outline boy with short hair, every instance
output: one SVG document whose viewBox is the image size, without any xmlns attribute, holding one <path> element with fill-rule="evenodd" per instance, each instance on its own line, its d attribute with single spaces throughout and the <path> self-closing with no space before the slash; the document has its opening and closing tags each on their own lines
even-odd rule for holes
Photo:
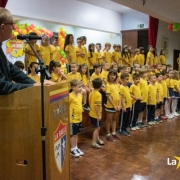
<svg viewBox="0 0 180 180">
<path fill-rule="evenodd" d="M 139 115 L 138 122 L 139 123 L 137 123 L 139 127 L 142 127 L 147 126 L 145 121 L 144 123 L 143 121 L 143 117 L 144 113 L 146 110 L 148 98 L 148 90 L 147 75 L 147 70 L 145 69 L 140 69 L 139 72 L 140 76 L 140 80 L 139 85 L 141 91 L 142 99 L 140 103 Z M 147 112 L 146 113 L 147 115 Z"/>
<path fill-rule="evenodd" d="M 140 75 L 136 73 L 134 74 L 133 75 L 133 79 L 134 83 L 132 84 L 130 88 L 130 92 L 132 99 L 132 111 L 131 124 L 130 126 L 132 131 L 134 131 L 138 129 L 141 129 L 137 126 L 136 122 L 137 124 L 139 114 L 140 102 L 142 100 L 141 91 L 139 86 L 140 76 Z"/>
<path fill-rule="evenodd" d="M 82 120 L 82 111 L 83 113 L 82 104 L 82 93 L 81 95 L 82 87 L 82 83 L 81 81 L 77 79 L 72 79 L 74 80 L 70 81 L 70 84 L 72 91 L 69 95 L 69 104 L 70 122 L 70 135 L 71 135 L 70 139 L 70 143 L 71 147 L 70 154 L 75 157 L 78 157 L 84 155 L 84 154 L 78 147 L 78 134 L 80 131 L 81 124 Z"/>
<path fill-rule="evenodd" d="M 134 64 L 139 64 L 140 66 L 141 62 L 141 58 L 140 49 L 138 48 L 136 48 L 135 51 L 136 54 L 134 58 Z"/>
<path fill-rule="evenodd" d="M 130 135 L 130 133 L 127 129 L 129 125 L 129 121 L 132 107 L 132 101 L 130 93 L 130 90 L 128 86 L 127 85 L 129 81 L 129 74 L 125 73 L 122 73 L 121 75 L 121 79 L 122 85 L 120 87 L 120 91 L 122 99 L 122 110 L 119 120 L 120 127 L 119 131 L 121 135 L 128 136 Z"/>
<path fill-rule="evenodd" d="M 155 84 L 156 82 L 156 78 L 155 74 L 151 74 L 149 77 L 150 84 L 148 86 L 148 103 L 147 107 L 148 111 L 147 116 L 148 124 L 150 125 L 154 125 L 155 123 L 154 124 L 155 114 L 155 110 L 157 102 L 157 88 Z"/>
<path fill-rule="evenodd" d="M 96 43 L 96 52 L 95 52 L 97 59 L 96 57 L 98 64 L 102 64 L 103 63 L 103 59 L 100 51 L 101 51 L 101 44 L 100 43 Z"/>
<path fill-rule="evenodd" d="M 40 82 L 40 77 L 36 72 L 36 71 L 38 68 L 38 63 L 36 62 L 31 62 L 30 65 L 30 74 L 27 76 L 29 77 L 35 81 L 36 82 Z"/>
<path fill-rule="evenodd" d="M 149 52 L 147 54 L 146 64 L 149 65 L 153 65 L 154 59 L 153 48 L 150 44 L 148 47 Z"/>
<path fill-rule="evenodd" d="M 92 67 L 94 68 L 94 72 L 91 76 L 90 78 L 90 82 L 92 82 L 94 79 L 98 78 L 102 79 L 101 72 L 101 65 L 100 64 L 96 64 Z"/>
<path fill-rule="evenodd" d="M 89 100 L 90 110 L 89 114 L 91 119 L 91 122 L 94 127 L 93 137 L 92 139 L 92 143 L 91 147 L 93 148 L 100 149 L 102 144 L 103 146 L 104 144 L 104 142 L 103 141 L 99 139 L 100 123 L 102 116 L 102 97 L 99 91 L 101 88 L 102 84 L 102 80 L 99 78 L 97 78 L 92 81 L 92 82 L 94 90 L 89 94 Z"/>
<path fill-rule="evenodd" d="M 85 54 L 85 50 L 82 46 L 82 42 L 81 38 L 77 38 L 77 45 L 75 49 L 76 53 L 76 60 L 79 65 L 82 64 L 86 63 Z"/>
<path fill-rule="evenodd" d="M 52 60 L 54 60 L 58 62 L 60 62 L 60 55 L 59 50 L 60 52 L 60 47 L 58 46 L 59 40 L 57 36 L 53 36 L 52 39 L 51 52 L 52 50 Z"/>
<path fill-rule="evenodd" d="M 112 57 L 111 55 L 112 62 L 116 63 L 118 66 L 119 61 L 118 52 L 118 48 L 116 44 L 114 44 L 113 47 L 114 51 L 112 53 Z"/>
</svg>

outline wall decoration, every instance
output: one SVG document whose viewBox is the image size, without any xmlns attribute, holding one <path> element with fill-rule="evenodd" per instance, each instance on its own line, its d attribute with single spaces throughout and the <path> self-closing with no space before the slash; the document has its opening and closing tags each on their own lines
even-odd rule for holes
<svg viewBox="0 0 180 180">
<path fill-rule="evenodd" d="M 35 26 L 34 24 L 29 25 L 28 23 L 22 24 L 21 24 L 17 22 L 14 26 L 14 30 L 12 30 L 12 36 L 15 37 L 20 34 L 21 34 L 25 35 L 31 33 L 29 32 L 33 32 L 37 33 L 38 36 L 43 36 L 41 35 L 45 34 L 51 38 L 53 36 L 53 32 L 49 30 L 48 30 L 45 28 L 39 26 Z"/>
<path fill-rule="evenodd" d="M 13 38 L 7 41 L 6 42 L 6 54 L 7 54 L 11 57 L 9 58 L 15 57 L 13 58 L 18 58 L 24 55 L 24 50 L 23 52 L 24 46 L 24 42 L 21 40 L 15 39 L 17 38 Z"/>
<path fill-rule="evenodd" d="M 168 58 L 168 38 L 164 36 L 162 36 L 161 45 L 162 49 L 164 49 L 165 50 L 166 58 Z"/>
</svg>

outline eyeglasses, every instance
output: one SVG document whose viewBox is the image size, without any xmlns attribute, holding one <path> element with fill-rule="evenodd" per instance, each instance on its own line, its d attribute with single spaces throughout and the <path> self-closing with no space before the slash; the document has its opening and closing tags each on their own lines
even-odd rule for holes
<svg viewBox="0 0 180 180">
<path fill-rule="evenodd" d="M 15 22 L 6 22 L 2 23 L 2 24 L 14 26 L 15 24 Z"/>
</svg>

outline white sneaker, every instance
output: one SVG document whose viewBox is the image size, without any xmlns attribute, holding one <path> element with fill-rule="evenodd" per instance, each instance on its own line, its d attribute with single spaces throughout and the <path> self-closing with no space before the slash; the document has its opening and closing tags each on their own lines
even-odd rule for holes
<svg viewBox="0 0 180 180">
<path fill-rule="evenodd" d="M 169 118 L 174 118 L 174 115 L 173 114 L 169 114 Z"/>
<path fill-rule="evenodd" d="M 141 129 L 137 126 L 135 127 L 137 131 L 138 130 Z"/>
<path fill-rule="evenodd" d="M 149 124 L 147 125 L 152 125 L 152 121 L 151 121 L 147 123 Z"/>
<path fill-rule="evenodd" d="M 132 127 L 131 130 L 134 131 L 136 130 L 136 127 Z"/>
<path fill-rule="evenodd" d="M 80 155 L 77 151 L 77 149 L 76 149 L 72 151 L 71 150 L 70 154 L 75 157 L 79 157 Z"/>
<path fill-rule="evenodd" d="M 176 117 L 178 117 L 180 115 L 176 112 L 175 112 L 172 114 Z"/>
<path fill-rule="evenodd" d="M 79 153 L 80 157 L 81 156 L 85 155 L 84 154 L 79 148 L 75 150 Z"/>
</svg>

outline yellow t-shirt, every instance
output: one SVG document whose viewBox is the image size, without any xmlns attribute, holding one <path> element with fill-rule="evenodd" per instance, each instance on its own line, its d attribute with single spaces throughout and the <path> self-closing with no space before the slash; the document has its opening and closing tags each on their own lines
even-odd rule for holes
<svg viewBox="0 0 180 180">
<path fill-rule="evenodd" d="M 114 61 L 112 58 L 111 62 L 119 63 L 117 62 L 119 62 L 119 58 L 118 53 L 119 52 L 113 51 L 111 55 L 111 58 L 114 57 Z"/>
<path fill-rule="evenodd" d="M 159 73 L 161 72 L 157 69 L 155 69 L 155 73 Z"/>
<path fill-rule="evenodd" d="M 153 53 L 149 51 L 147 54 L 146 64 L 151 65 L 153 65 L 154 59 L 154 54 Z"/>
<path fill-rule="evenodd" d="M 131 67 L 133 67 L 133 55 L 129 53 L 128 52 L 128 56 L 129 62 Z"/>
<path fill-rule="evenodd" d="M 105 78 L 107 81 L 108 71 L 104 71 L 104 69 L 101 73 L 101 77 L 104 81 Z"/>
<path fill-rule="evenodd" d="M 89 69 L 93 69 L 93 64 L 94 66 L 97 62 L 97 56 L 95 52 L 92 52 L 92 58 L 90 52 L 89 51 L 87 55 L 88 59 L 88 65 Z M 90 59 L 92 63 L 91 65 L 90 63 Z"/>
<path fill-rule="evenodd" d="M 82 76 L 82 81 L 84 86 L 88 86 L 88 81 L 89 83 L 88 77 L 84 74 L 80 76 Z"/>
<path fill-rule="evenodd" d="M 71 61 L 72 62 L 76 62 L 76 52 L 75 47 L 69 44 L 69 46 L 68 44 L 65 48 L 65 52 L 69 54 Z M 67 63 L 68 64 L 69 64 L 68 60 Z"/>
<path fill-rule="evenodd" d="M 33 55 L 30 55 L 33 54 L 34 54 L 30 46 L 28 45 L 30 44 L 26 45 L 25 49 L 25 53 L 27 53 L 28 54 L 27 59 L 28 57 L 28 66 L 29 66 L 31 62 L 37 62 L 37 58 Z M 35 52 L 39 52 L 40 50 L 40 48 L 38 44 L 34 44 L 32 45 L 35 51 Z M 30 54 L 28 53 L 32 53 Z"/>
<path fill-rule="evenodd" d="M 163 102 L 164 97 L 163 88 L 162 84 L 157 82 L 156 81 L 156 86 L 157 90 L 158 100 L 159 102 Z"/>
<path fill-rule="evenodd" d="M 81 81 L 82 81 L 82 77 L 80 73 L 78 72 L 75 73 L 75 74 L 71 72 L 67 74 L 67 81 L 69 82 L 73 80 L 73 79 L 77 79 Z"/>
<path fill-rule="evenodd" d="M 157 101 L 156 97 L 157 99 L 157 89 L 156 85 L 149 84 L 148 87 L 148 96 L 149 100 L 148 98 L 148 104 L 151 105 L 156 105 Z"/>
<path fill-rule="evenodd" d="M 109 67 L 110 67 L 112 61 L 111 60 L 111 53 L 105 50 L 102 52 L 102 57 L 104 57 L 104 61 L 107 62 Z"/>
<path fill-rule="evenodd" d="M 122 59 L 121 61 L 122 56 L 120 52 L 117 52 L 118 61 L 118 65 L 121 65 L 122 63 Z"/>
<path fill-rule="evenodd" d="M 83 59 L 81 56 L 77 56 L 76 54 L 76 62 L 80 65 L 80 64 L 84 64 L 86 62 L 85 57 Z M 85 49 L 81 47 L 75 47 L 75 49 L 76 53 L 84 53 L 82 54 L 87 55 L 85 53 Z"/>
<path fill-rule="evenodd" d="M 110 84 L 112 83 L 107 83 L 106 86 L 106 96 L 111 96 L 112 100 L 116 107 L 120 105 L 119 103 L 120 99 L 120 85 L 118 83 Z M 107 108 L 113 108 L 113 107 L 107 99 Z"/>
<path fill-rule="evenodd" d="M 173 89 L 175 92 L 178 92 L 177 89 L 179 89 L 179 83 L 178 83 L 178 80 L 174 79 L 173 84 L 174 85 L 174 88 Z M 175 88 L 175 87 L 177 87 Z M 177 88 L 177 89 L 176 88 Z"/>
<path fill-rule="evenodd" d="M 141 91 L 139 85 L 132 84 L 130 87 L 130 93 L 137 98 L 142 98 L 141 93 Z M 133 97 L 132 99 L 132 103 L 133 105 L 136 101 Z"/>
<path fill-rule="evenodd" d="M 76 96 L 72 91 L 69 95 L 69 107 L 70 119 L 70 123 L 78 123 L 82 122 L 82 111 L 83 113 L 82 104 L 82 95 L 80 93 Z"/>
<path fill-rule="evenodd" d="M 99 93 L 100 92 L 95 90 L 93 91 L 89 94 L 89 104 L 90 108 L 89 115 L 94 118 L 97 118 L 97 115 L 95 110 L 95 106 L 98 106 L 98 108 L 100 112 L 100 113 L 102 117 L 102 95 Z"/>
<path fill-rule="evenodd" d="M 144 54 L 140 54 L 140 58 L 141 56 L 140 61 L 140 65 L 143 66 L 145 62 L 145 55 Z"/>
<path fill-rule="evenodd" d="M 159 60 L 160 58 L 160 63 L 162 64 L 166 64 L 166 57 L 164 55 L 160 55 Z"/>
<path fill-rule="evenodd" d="M 120 92 L 123 102 L 124 100 L 125 108 L 131 108 L 132 106 L 132 99 L 130 94 L 130 90 L 128 86 L 125 86 L 121 85 L 120 88 Z"/>
<path fill-rule="evenodd" d="M 35 76 L 32 76 L 31 72 L 28 76 L 29 77 L 35 81 L 36 82 L 40 82 L 40 77 L 37 73 Z"/>
<path fill-rule="evenodd" d="M 52 72 L 51 75 L 51 79 L 50 80 L 54 82 L 58 82 L 58 78 L 59 79 L 58 75 Z"/>
<path fill-rule="evenodd" d="M 123 61 L 122 59 L 122 64 L 128 66 L 126 65 L 130 65 L 130 61 L 129 56 L 127 53 L 126 55 L 122 55 Z"/>
<path fill-rule="evenodd" d="M 147 80 L 145 80 L 142 78 L 140 78 L 139 86 L 141 91 L 142 99 L 141 103 L 147 103 L 148 99 L 148 85 Z"/>
<path fill-rule="evenodd" d="M 103 79 L 101 74 L 97 75 L 96 73 L 95 75 L 95 71 L 91 76 L 90 79 L 91 83 L 94 79 L 98 78 Z"/>
<path fill-rule="evenodd" d="M 59 46 L 57 46 L 51 45 L 52 59 L 53 60 L 60 62 L 60 50 Z"/>
<path fill-rule="evenodd" d="M 51 60 L 52 50 L 50 45 L 48 46 L 40 46 L 40 51 L 43 62 L 44 60 L 44 65 L 49 66 Z"/>
<path fill-rule="evenodd" d="M 158 55 L 157 57 L 155 54 L 153 64 L 157 64 L 159 61 Z"/>
<path fill-rule="evenodd" d="M 166 80 L 162 80 L 161 82 L 163 89 L 163 97 L 166 98 L 167 98 L 167 87 Z"/>
<path fill-rule="evenodd" d="M 87 50 L 85 46 L 83 44 L 82 47 L 84 49 L 85 55 L 85 61 L 86 63 L 88 59 L 87 56 Z"/>
<path fill-rule="evenodd" d="M 167 88 L 174 88 L 174 79 L 167 78 L 166 80 Z"/>
<path fill-rule="evenodd" d="M 133 80 L 132 75 L 129 73 L 128 72 L 129 76 L 129 82 L 131 82 L 132 84 Z"/>
<path fill-rule="evenodd" d="M 103 60 L 100 52 L 95 52 L 96 56 L 96 58 L 100 58 L 102 59 L 98 59 L 95 61 L 99 64 L 102 64 Z"/>
<path fill-rule="evenodd" d="M 139 64 L 140 66 L 141 62 L 141 58 L 142 58 L 141 54 L 136 54 L 134 58 L 134 64 Z"/>
</svg>

